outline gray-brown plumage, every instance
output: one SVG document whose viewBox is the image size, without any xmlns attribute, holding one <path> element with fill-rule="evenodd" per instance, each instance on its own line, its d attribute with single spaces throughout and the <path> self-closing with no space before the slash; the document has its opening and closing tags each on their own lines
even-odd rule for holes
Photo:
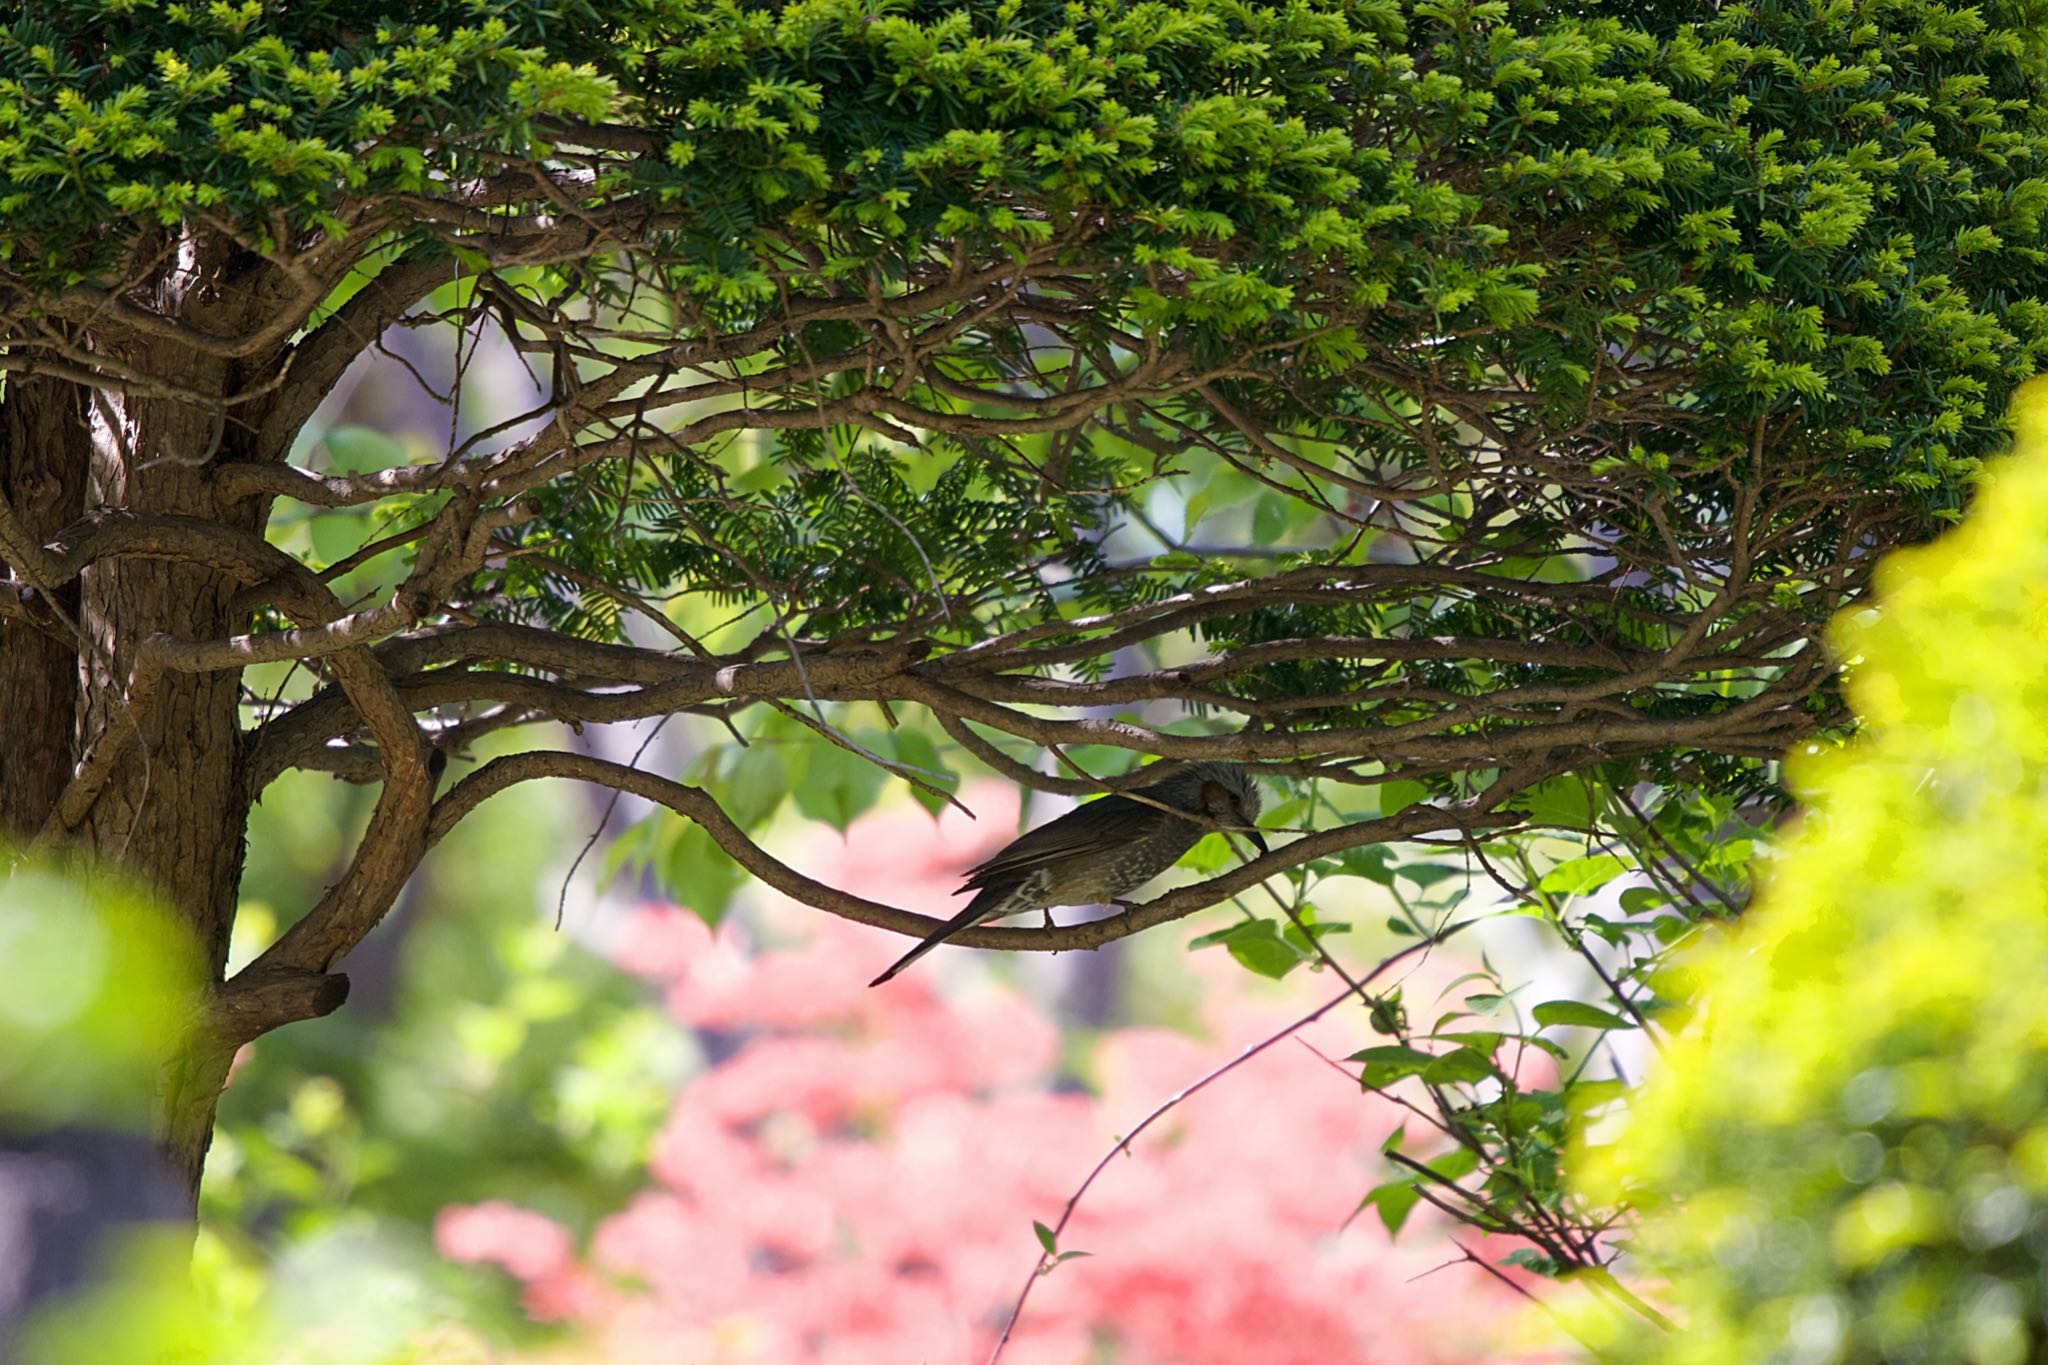
<svg viewBox="0 0 2048 1365">
<path fill-rule="evenodd" d="M 1252 827 L 1260 810 L 1260 795 L 1248 772 L 1235 763 L 1209 761 L 1190 764 L 1127 795 L 1109 795 L 1082 805 L 1039 828 L 1027 832 L 969 872 L 960 893 L 977 892 L 969 904 L 870 983 L 879 986 L 938 945 L 967 928 L 1007 916 L 1059 906 L 1115 902 L 1170 867 L 1204 835 L 1219 827 L 1243 831 L 1263 854 L 1268 846 Z"/>
</svg>

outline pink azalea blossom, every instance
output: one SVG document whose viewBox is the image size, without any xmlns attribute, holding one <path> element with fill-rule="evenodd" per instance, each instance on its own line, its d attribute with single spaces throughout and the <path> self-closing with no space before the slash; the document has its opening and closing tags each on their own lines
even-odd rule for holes
<svg viewBox="0 0 2048 1365">
<path fill-rule="evenodd" d="M 574 1250 L 569 1231 L 545 1216 L 495 1199 L 471 1206 L 449 1205 L 438 1211 L 434 1228 L 435 1244 L 443 1255 L 460 1262 L 497 1264 L 521 1281 L 536 1281 L 568 1266 Z"/>
<path fill-rule="evenodd" d="M 1006 988 L 942 993 L 936 961 L 878 991 L 864 982 L 901 951 L 901 940 L 767 896 L 748 923 L 761 944 L 673 909 L 641 907 L 616 940 L 620 964 L 661 984 L 678 1021 L 724 1035 L 732 1050 L 682 1090 L 649 1160 L 650 1187 L 596 1227 L 586 1261 L 576 1259 L 563 1229 L 500 1203 L 444 1211 L 436 1232 L 445 1255 L 503 1265 L 525 1283 L 531 1315 L 578 1325 L 601 1360 L 696 1360 L 711 1365 L 947 1365 L 984 1360 L 1040 1253 L 1032 1222 L 1055 1223 L 1081 1180 L 1154 1106 L 1335 994 L 1336 983 L 1308 973 L 1266 990 L 1217 952 L 1190 954 L 1186 970 L 1201 983 L 1201 1036 L 1135 1028 L 1104 1033 L 1085 1058 L 1089 1088 L 1056 1087 L 1063 1047 L 1044 1011 Z M 1067 1227 L 1060 1248 L 1088 1251 L 1036 1282 L 1006 1359 L 1023 1365 L 1159 1365 L 1315 1365 L 1338 1361 L 1440 1365 L 1505 1359 L 1488 1326 L 1512 1318 L 1517 1300 L 1497 1282 L 1460 1266 L 1417 1279 L 1455 1256 L 1420 1209 L 1398 1243 L 1370 1216 L 1346 1223 L 1364 1190 L 1386 1177 L 1378 1146 L 1401 1116 L 1328 1063 L 1361 1045 L 1362 1019 L 1341 1010 L 1192 1096 L 1111 1161 Z M 1000 786 L 970 793 L 984 821 L 895 809 L 863 818 L 847 840 L 823 839 L 800 862 L 822 881 L 935 914 L 949 913 L 959 869 L 1014 834 L 1014 794 Z M 1426 963 L 1406 986 L 1419 999 L 1464 968 L 1448 960 Z"/>
</svg>

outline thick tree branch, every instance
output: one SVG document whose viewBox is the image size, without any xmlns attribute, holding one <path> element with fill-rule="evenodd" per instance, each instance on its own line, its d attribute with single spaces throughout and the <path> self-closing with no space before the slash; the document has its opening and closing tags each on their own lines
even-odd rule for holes
<svg viewBox="0 0 2048 1365">
<path fill-rule="evenodd" d="M 922 938 L 943 921 L 856 896 L 803 875 L 765 851 L 731 821 L 707 792 L 644 771 L 586 755 L 556 751 L 534 751 L 492 760 L 462 781 L 435 804 L 428 834 L 429 845 L 440 841 L 463 818 L 490 796 L 522 782 L 555 776 L 591 782 L 643 798 L 701 826 L 728 856 L 764 883 L 805 904 L 862 924 Z M 1287 869 L 1352 848 L 1450 828 L 1497 827 L 1517 823 L 1520 818 L 1499 814 L 1499 807 L 1544 774 L 1533 769 L 1505 776 L 1480 795 L 1447 807 L 1413 806 L 1393 816 L 1348 825 L 1303 836 L 1269 854 L 1207 880 L 1167 893 L 1117 916 L 1055 928 L 974 928 L 952 940 L 971 947 L 1040 951 L 1092 949 L 1207 908 Z"/>
<path fill-rule="evenodd" d="M 384 772 L 382 792 L 350 865 L 339 882 L 303 917 L 235 978 L 237 983 L 254 983 L 295 972 L 324 972 L 353 948 L 386 912 L 427 848 L 427 819 L 432 800 L 432 780 L 428 763 L 431 745 L 369 651 L 357 648 L 334 655 L 331 666 L 376 741 Z"/>
</svg>

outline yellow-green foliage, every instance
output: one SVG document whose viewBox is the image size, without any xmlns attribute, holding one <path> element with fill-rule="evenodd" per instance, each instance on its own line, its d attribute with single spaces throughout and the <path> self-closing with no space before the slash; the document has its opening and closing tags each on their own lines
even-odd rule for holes
<svg viewBox="0 0 2048 1365">
<path fill-rule="evenodd" d="M 1812 804 L 1748 922 L 1694 962 L 1702 1023 L 1674 1052 L 1617 1149 L 1588 1156 L 1593 1185 L 1653 1191 L 1675 1203 L 1644 1240 L 1648 1267 L 1670 1277 L 1669 1297 L 1686 1325 L 1675 1335 L 1619 1327 L 1612 1359 L 1696 1362 L 1962 1361 L 1998 1365 L 2045 1358 L 2043 1261 L 2048 1261 L 2048 380 L 2021 390 L 2018 451 L 1994 471 L 1976 509 L 1955 534 L 1884 564 L 1876 604 L 1838 620 L 1834 636 L 1865 731 L 1851 746 L 1802 759 L 1795 771 Z"/>
<path fill-rule="evenodd" d="M 158 904 L 110 877 L 69 875 L 37 866 L 23 866 L 0 878 L 0 1126 L 81 1122 L 102 1126 L 141 1125 L 150 1088 L 163 1083 L 161 1072 L 189 1025 L 201 971 L 199 956 L 180 927 Z"/>
</svg>

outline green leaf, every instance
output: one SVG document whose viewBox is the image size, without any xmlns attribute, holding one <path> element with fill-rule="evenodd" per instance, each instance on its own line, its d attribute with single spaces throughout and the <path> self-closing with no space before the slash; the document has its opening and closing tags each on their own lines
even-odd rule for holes
<svg viewBox="0 0 2048 1365">
<path fill-rule="evenodd" d="M 1420 1199 L 1413 1179 L 1401 1179 L 1384 1183 L 1376 1187 L 1363 1198 L 1358 1208 L 1374 1207 L 1390 1236 L 1397 1235 L 1410 1212 Z"/>
<path fill-rule="evenodd" d="M 1397 1036 L 1405 1027 L 1406 1011 L 1400 988 L 1397 986 L 1385 995 L 1373 998 L 1369 1008 L 1369 1022 L 1374 1031 L 1384 1036 Z"/>
<path fill-rule="evenodd" d="M 623 871 L 640 872 L 648 867 L 654 854 L 656 837 L 663 821 L 674 817 L 664 810 L 628 825 L 610 842 L 601 859 L 598 875 L 601 884 L 608 885 Z"/>
<path fill-rule="evenodd" d="M 1567 1112 L 1577 1116 L 1625 1096 L 1630 1088 L 1622 1082 L 1614 1079 L 1576 1080 L 1561 1093 L 1561 1101 Z"/>
<path fill-rule="evenodd" d="M 1318 954 L 1311 936 L 1317 941 L 1329 935 L 1348 933 L 1352 927 L 1348 922 L 1320 922 L 1314 905 L 1303 905 L 1296 913 L 1302 928 L 1290 921 L 1281 926 L 1281 938 L 1307 958 L 1316 958 Z"/>
<path fill-rule="evenodd" d="M 339 562 L 355 552 L 371 539 L 369 519 L 358 509 L 343 509 L 338 511 L 323 512 L 310 516 L 304 524 L 312 544 L 313 554 L 317 561 L 329 565 Z"/>
<path fill-rule="evenodd" d="M 1581 895 L 1594 890 L 1630 870 L 1628 864 L 1611 855 L 1598 855 L 1571 860 L 1550 869 L 1539 882 L 1539 889 L 1558 895 Z"/>
<path fill-rule="evenodd" d="M 1642 914 L 1670 904 L 1669 897 L 1659 889 L 1644 886 L 1626 888 L 1620 893 L 1619 902 L 1622 909 L 1630 915 Z"/>
<path fill-rule="evenodd" d="M 1694 926 L 1681 917 L 1672 916 L 1659 918 L 1653 925 L 1651 931 L 1653 935 L 1660 943 L 1668 946 L 1675 943 L 1692 932 Z"/>
<path fill-rule="evenodd" d="M 1617 923 L 1597 914 L 1588 913 L 1581 915 L 1581 924 L 1583 928 L 1613 946 L 1620 946 L 1628 937 L 1630 930 L 1628 925 Z"/>
<path fill-rule="evenodd" d="M 1558 1262 L 1532 1249 L 1523 1248 L 1512 1252 L 1500 1260 L 1497 1264 L 1523 1269 L 1547 1278 L 1555 1278 L 1562 1272 Z"/>
<path fill-rule="evenodd" d="M 1384 886 L 1391 886 L 1393 881 L 1392 853 L 1385 845 L 1371 845 L 1345 850 L 1337 855 L 1335 860 L 1346 873 L 1364 878 Z"/>
<path fill-rule="evenodd" d="M 658 877 L 667 891 L 708 925 L 715 928 L 722 919 L 732 895 L 744 881 L 746 875 L 699 825 L 670 815 L 664 834 L 658 837 L 660 847 L 655 860 Z"/>
<path fill-rule="evenodd" d="M 1429 789 L 1421 783 L 1408 780 L 1391 780 L 1378 785 L 1379 814 L 1383 817 L 1391 816 L 1416 804 L 1429 796 Z"/>
<path fill-rule="evenodd" d="M 722 792 L 722 804 L 735 823 L 745 828 L 758 828 L 774 814 L 789 791 L 789 776 L 782 754 L 776 746 L 755 742 L 739 752 Z"/>
<path fill-rule="evenodd" d="M 1272 979 L 1280 979 L 1313 957 L 1313 952 L 1298 947 L 1284 938 L 1276 921 L 1261 919 L 1239 921 L 1225 929 L 1201 935 L 1189 943 L 1190 950 L 1222 944 L 1233 958 L 1249 970 Z"/>
<path fill-rule="evenodd" d="M 1465 875 L 1464 869 L 1431 863 L 1406 864 L 1394 870 L 1394 875 L 1415 885 L 1424 890 L 1448 880 L 1459 878 Z"/>
<path fill-rule="evenodd" d="M 1504 1035 L 1496 1031 L 1469 1030 L 1452 1033 L 1442 1033 L 1435 1035 L 1440 1041 L 1454 1042 L 1483 1056 L 1489 1057 L 1498 1049 Z"/>
<path fill-rule="evenodd" d="M 1032 1225 L 1035 1234 L 1046 1255 L 1057 1256 L 1058 1252 L 1055 1235 L 1051 1228 L 1042 1222 L 1034 1220 Z"/>
<path fill-rule="evenodd" d="M 1346 1060 L 1363 1064 L 1362 1085 L 1369 1089 L 1380 1089 L 1402 1078 L 1424 1072 L 1437 1060 L 1433 1054 L 1404 1045 L 1397 1044 L 1371 1047 L 1350 1055 Z"/>
<path fill-rule="evenodd" d="M 917 775 L 924 781 L 948 789 L 957 789 L 958 779 L 945 765 L 935 744 L 922 730 L 906 726 L 891 733 L 891 756 L 900 763 L 926 771 Z M 947 806 L 945 799 L 912 784 L 910 791 L 913 798 L 930 813 L 935 816 Z M 944 773 L 944 779 L 929 777 L 926 773 Z"/>
<path fill-rule="evenodd" d="M 1634 1022 L 1622 1016 L 1592 1005 L 1572 1000 L 1559 1000 L 1542 1003 L 1534 1007 L 1532 1015 L 1539 1025 L 1583 1027 L 1598 1029 L 1626 1029 L 1635 1027 Z"/>
<path fill-rule="evenodd" d="M 379 431 L 364 426 L 344 425 L 330 429 L 325 435 L 323 442 L 332 472 L 343 474 L 369 473 L 400 466 L 407 462 L 406 450 L 401 443 Z"/>
<path fill-rule="evenodd" d="M 808 818 L 825 821 L 841 831 L 872 805 L 886 779 L 885 769 L 821 737 L 814 742 L 794 791 L 796 807 Z"/>
<path fill-rule="evenodd" d="M 763 459 L 730 480 L 727 486 L 729 492 L 736 496 L 749 497 L 766 492 L 790 480 L 790 470 L 772 460 Z"/>
<path fill-rule="evenodd" d="M 1250 928 L 1227 941 L 1226 946 L 1232 957 L 1249 970 L 1271 979 L 1281 979 L 1309 959 L 1309 955 L 1289 944 L 1279 935 L 1277 926 L 1271 921 L 1255 921 L 1257 928 Z"/>
<path fill-rule="evenodd" d="M 1500 1074 L 1490 1058 L 1470 1047 L 1461 1047 L 1438 1056 L 1423 1074 L 1424 1080 L 1430 1084 L 1472 1083 L 1496 1077 Z"/>
<path fill-rule="evenodd" d="M 1260 496 L 1255 506 L 1252 521 L 1252 543 L 1258 548 L 1274 548 L 1285 534 L 1288 514 L 1288 501 L 1273 493 L 1265 493 Z"/>
<path fill-rule="evenodd" d="M 1531 787 L 1513 804 L 1529 811 L 1533 823 L 1572 829 L 1587 829 L 1591 824 L 1592 815 L 1588 784 L 1584 779 L 1573 776 L 1563 776 L 1539 783 Z"/>
<path fill-rule="evenodd" d="M 1425 1163 L 1432 1172 L 1448 1180 L 1456 1180 L 1470 1173 L 1478 1167 L 1480 1155 L 1469 1147 L 1458 1146 L 1440 1157 Z"/>
<path fill-rule="evenodd" d="M 1179 865 L 1195 873 L 1206 875 L 1215 873 L 1237 861 L 1236 853 L 1228 839 L 1220 833 L 1212 833 L 1201 838 L 1179 861 Z"/>
</svg>

